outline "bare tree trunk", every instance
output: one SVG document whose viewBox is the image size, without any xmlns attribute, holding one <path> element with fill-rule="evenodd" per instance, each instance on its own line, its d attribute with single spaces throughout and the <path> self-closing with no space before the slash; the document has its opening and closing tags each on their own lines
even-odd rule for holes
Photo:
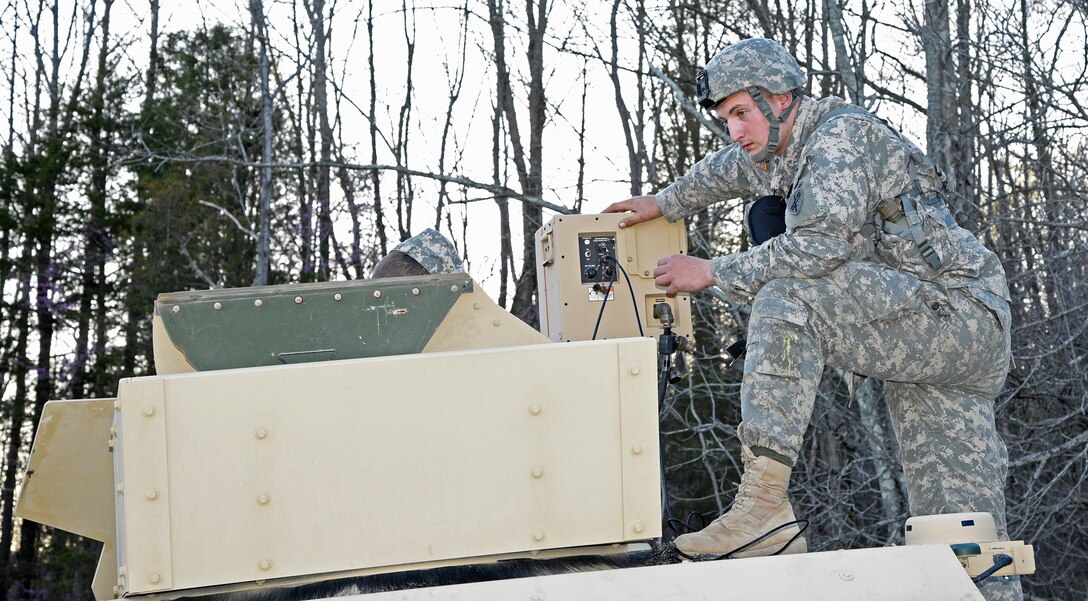
<svg viewBox="0 0 1088 601">
<path fill-rule="evenodd" d="M 631 130 L 631 115 L 624 99 L 623 92 L 619 76 L 618 51 L 619 38 L 618 29 L 618 14 L 621 0 L 613 0 L 610 18 L 610 30 L 611 52 L 609 64 L 609 76 L 613 85 L 614 96 L 628 153 L 630 184 L 630 192 L 633 197 L 642 194 L 642 164 L 641 157 L 635 147 L 635 142 Z"/>
<path fill-rule="evenodd" d="M 952 169 L 951 113 L 955 110 L 955 100 L 953 96 L 954 76 L 951 66 L 951 44 L 950 39 L 948 5 L 947 0 L 926 0 L 924 6 L 924 22 L 921 33 L 926 62 L 927 106 L 927 154 L 940 167 L 947 172 Z M 956 181 L 956 174 L 948 173 L 952 180 Z"/>
<path fill-rule="evenodd" d="M 577 182 L 576 185 L 576 197 L 573 209 L 574 213 L 581 213 L 584 197 L 585 159 L 586 117 L 586 98 L 588 90 L 587 67 L 587 60 L 583 59 L 582 80 L 582 88 L 580 109 L 580 119 L 578 133 L 578 143 L 579 149 Z"/>
<path fill-rule="evenodd" d="M 973 96 L 972 83 L 973 79 L 971 50 L 973 39 L 970 31 L 972 6 L 970 0 L 957 0 L 957 37 L 956 50 L 958 71 L 957 76 L 956 103 L 959 119 L 957 134 L 953 140 L 952 158 L 956 164 L 954 171 L 958 176 L 954 184 L 956 192 L 951 208 L 961 226 L 976 232 L 982 217 L 976 179 L 977 166 L 976 161 L 978 133 L 975 123 L 976 103 Z"/>
<path fill-rule="evenodd" d="M 297 171 L 297 194 L 299 206 L 300 274 L 300 282 L 310 282 L 316 280 L 313 256 L 313 196 L 310 189 L 309 169 L 300 166 Z M 296 92 L 298 107 L 295 125 L 295 143 L 300 159 L 307 156 L 313 159 L 313 131 L 306 116 L 313 113 L 307 110 L 307 97 L 304 91 L 304 77 L 296 77 Z M 312 50 L 303 51 L 304 47 L 300 33 L 300 27 L 297 12 L 297 1 L 292 6 L 292 24 L 296 55 L 296 62 L 301 70 L 308 60 L 303 57 L 312 57 Z M 307 133 L 306 142 L 303 136 L 304 127 Z"/>
<path fill-rule="evenodd" d="M 95 4 L 93 0 L 85 15 L 86 29 L 79 70 L 71 89 L 71 96 L 61 112 L 62 98 L 60 68 L 63 56 L 60 50 L 59 19 L 59 0 L 55 0 L 50 8 L 53 26 L 53 44 L 50 59 L 51 72 L 47 85 L 50 103 L 45 144 L 42 150 L 47 167 L 39 172 L 35 186 L 39 191 L 36 199 L 39 209 L 34 221 L 36 251 L 34 261 L 37 282 L 35 306 L 38 346 L 34 403 L 31 414 L 31 438 L 36 432 L 45 403 L 53 396 L 52 347 L 55 325 L 53 302 L 50 296 L 54 291 L 53 246 L 56 226 L 57 188 L 59 178 L 67 166 L 69 158 L 68 151 L 64 144 L 80 94 L 93 36 L 95 16 Z M 37 556 L 37 540 L 41 525 L 24 520 L 21 527 L 19 548 L 16 556 L 21 574 L 29 574 Z"/>
<path fill-rule="evenodd" d="M 373 10 L 374 0 L 371 0 L 368 4 L 367 29 L 368 33 L 368 57 L 370 77 L 370 113 L 369 117 L 371 150 L 371 164 L 378 164 L 377 147 L 377 125 L 376 102 L 377 93 L 375 65 L 374 38 L 374 25 Z M 388 255 L 388 245 L 385 227 L 380 182 L 380 173 L 377 169 L 370 173 L 374 197 L 375 224 L 382 256 Z"/>
<path fill-rule="evenodd" d="M 905 514 L 904 503 L 897 484 L 893 465 L 894 457 L 891 452 L 893 443 L 885 427 L 881 414 L 886 411 L 884 400 L 884 389 L 882 383 L 871 378 L 865 378 L 855 392 L 855 398 L 857 402 L 864 430 L 868 434 L 867 441 L 873 461 L 883 510 L 883 518 L 886 524 L 886 535 L 888 544 L 894 543 L 899 532 L 901 517 Z"/>
<path fill-rule="evenodd" d="M 96 320 L 95 334 L 96 346 L 94 356 L 96 363 L 104 359 L 104 344 L 105 292 L 104 269 L 109 246 L 106 227 L 106 188 L 109 171 L 107 141 L 109 134 L 104 123 L 105 99 L 110 17 L 113 0 L 104 0 L 104 10 L 102 20 L 102 38 L 98 60 L 95 89 L 90 100 L 92 107 L 90 161 L 92 171 L 91 180 L 87 194 L 90 204 L 84 230 L 84 253 L 81 283 L 82 288 L 71 382 L 69 389 L 69 398 L 84 398 L 84 389 L 87 378 L 87 365 L 90 358 L 88 343 L 93 298 L 98 300 L 98 316 Z"/>
<path fill-rule="evenodd" d="M 850 58 L 846 43 L 842 8 L 838 0 L 826 0 L 825 6 L 828 24 L 831 30 L 835 51 L 835 69 L 846 90 L 847 98 L 850 102 L 860 106 L 864 106 L 864 99 L 861 93 L 860 82 L 854 65 Z"/>
<path fill-rule="evenodd" d="M 511 239 L 509 209 L 509 201 L 505 196 L 497 195 L 495 199 L 499 210 L 500 226 L 500 284 L 498 304 L 505 308 L 507 304 L 508 285 L 513 257 Z M 504 147 L 502 131 L 502 110 L 500 96 L 497 92 L 492 121 L 493 129 L 493 148 L 492 152 L 493 174 L 493 183 L 497 186 L 505 185 L 505 180 L 501 166 L 505 164 L 502 151 Z M 497 79 L 497 89 L 501 87 Z"/>
<path fill-rule="evenodd" d="M 451 128 L 454 108 L 460 95 L 465 73 L 465 63 L 467 56 L 469 7 L 467 0 L 461 15 L 461 24 L 458 47 L 461 63 L 454 73 L 450 73 L 449 65 L 445 65 L 447 76 L 450 80 L 447 106 L 439 150 L 439 173 L 446 174 L 445 161 L 449 132 Z M 441 223 L 444 207 L 448 202 L 448 194 L 445 181 L 440 186 L 434 228 L 438 229 Z"/>
<path fill-rule="evenodd" d="M 8 79 L 9 92 L 7 134 L 0 156 L 0 194 L 0 198 L 7 200 L 0 208 L 0 299 L 6 299 L 6 286 L 13 263 L 9 260 L 9 252 L 17 223 L 13 200 L 15 193 L 15 164 L 16 158 L 14 152 L 15 128 L 14 122 L 15 108 L 15 97 L 20 21 L 17 14 L 12 16 L 13 25 L 11 34 L 12 44 L 10 75 Z M 0 364 L 0 378 L 5 372 L 7 367 Z M 0 316 L 4 307 L 0 304 Z"/>
<path fill-rule="evenodd" d="M 826 17 L 820 20 L 821 30 L 821 69 L 823 72 L 821 79 L 820 96 L 827 96 L 833 94 L 832 80 L 829 69 L 830 61 L 828 52 L 828 45 L 831 40 L 829 33 L 829 19 Z"/>
<path fill-rule="evenodd" d="M 411 127 L 414 88 L 413 71 L 415 52 L 415 8 L 414 1 L 410 13 L 406 1 L 402 0 L 402 8 L 405 40 L 407 49 L 405 96 L 399 112 L 396 150 L 396 160 L 398 165 L 409 165 L 409 142 Z M 411 236 L 411 223 L 414 199 L 414 191 L 410 177 L 402 172 L 397 175 L 397 220 L 400 239 L 405 240 Z"/>
<path fill-rule="evenodd" d="M 546 100 L 544 95 L 543 64 L 544 38 L 547 27 L 547 0 L 536 0 L 536 7 L 533 0 L 526 0 L 528 44 L 528 59 L 530 75 L 529 102 L 530 136 L 528 174 L 523 192 L 528 196 L 540 197 L 543 190 L 542 181 L 543 137 L 546 112 Z M 531 325 L 536 326 L 538 321 L 535 299 L 536 288 L 535 245 L 535 232 L 542 224 L 542 209 L 538 206 L 522 204 L 522 229 L 523 241 L 522 272 L 517 284 L 511 312 Z"/>
<path fill-rule="evenodd" d="M 143 128 L 150 116 L 157 86 L 159 21 L 159 0 L 149 0 L 151 26 L 149 34 L 149 55 L 146 75 L 144 96 L 141 107 L 140 120 L 140 135 L 143 135 Z M 146 308 L 140 306 L 129 294 L 126 299 L 127 311 L 127 318 L 124 326 L 125 344 L 122 361 L 123 375 L 127 377 L 135 375 L 136 357 L 139 344 L 139 326 L 145 322 Z M 135 270 L 143 251 L 142 242 L 139 236 L 134 236 L 133 241 L 131 270 Z"/>
<path fill-rule="evenodd" d="M 1037 81 L 1032 61 L 1033 53 L 1030 45 L 1029 20 L 1029 7 L 1026 0 L 1021 0 L 1020 5 L 1021 26 L 1020 31 L 1027 117 L 1031 135 L 1031 145 L 1036 154 L 1035 161 L 1027 160 L 1035 167 L 1028 171 L 1035 176 L 1038 193 L 1029 194 L 1027 198 L 1038 199 L 1042 206 L 1046 224 L 1039 228 L 1039 241 L 1031 245 L 1042 250 L 1046 257 L 1054 257 L 1062 250 L 1054 227 L 1060 222 L 1053 155 L 1047 120 L 1048 116 L 1043 100 L 1044 91 Z M 1045 314 L 1050 315 L 1062 314 L 1064 300 L 1057 290 L 1055 278 L 1051 276 L 1038 278 L 1046 295 Z"/>
<path fill-rule="evenodd" d="M 315 40 L 315 46 L 313 54 L 313 94 L 314 108 L 318 121 L 318 130 L 320 149 L 319 163 L 316 169 L 316 189 L 318 208 L 318 281 L 327 281 L 330 277 L 330 246 L 332 231 L 330 199 L 330 171 L 332 134 L 328 116 L 327 71 L 327 43 L 332 19 L 328 19 L 329 29 L 326 29 L 325 0 L 308 0 L 306 4 L 311 23 L 311 30 Z"/>
<path fill-rule="evenodd" d="M 351 270 L 354 270 L 354 277 L 360 279 L 365 277 L 362 254 L 362 229 L 358 207 L 356 184 L 350 171 L 343 164 L 347 162 L 342 153 L 343 142 L 338 135 L 337 157 L 340 164 L 337 170 L 337 177 L 348 208 L 351 225 L 352 239 L 350 257 L 350 271 L 345 266 L 345 276 L 351 277 Z"/>
<path fill-rule="evenodd" d="M 272 97 L 269 81 L 269 44 L 266 17 L 262 0 L 250 0 L 249 8 L 259 46 L 259 68 L 262 104 L 261 114 L 263 143 L 262 150 L 261 189 L 258 213 L 257 264 L 254 285 L 267 285 L 269 281 L 270 259 L 270 235 L 272 179 L 272 169 L 270 164 L 272 160 L 273 127 L 272 122 Z"/>
<path fill-rule="evenodd" d="M 12 376 L 15 386 L 14 394 L 11 401 L 7 443 L 4 465 L 3 487 L 0 491 L 0 592 L 6 594 L 12 580 L 14 563 L 11 551 L 14 534 L 14 493 L 20 466 L 20 453 L 23 447 L 23 427 L 26 417 L 26 408 L 28 400 L 28 389 L 27 384 L 29 359 L 28 355 L 30 288 L 30 266 L 33 254 L 33 237 L 26 236 L 19 264 L 23 266 L 19 275 L 15 301 L 13 305 L 14 327 L 18 332 L 12 363 Z"/>
<path fill-rule="evenodd" d="M 508 137 L 513 151 L 513 162 L 524 194 L 529 195 L 531 187 L 529 172 L 526 167 L 526 159 L 519 128 L 505 52 L 505 11 L 503 0 L 488 0 L 489 22 L 492 31 L 495 51 L 495 63 L 497 82 L 497 101 L 501 107 L 507 128 Z M 515 297 L 510 311 L 520 317 L 519 310 L 524 311 L 529 304 L 523 299 L 526 276 L 524 270 L 532 269 L 530 264 L 523 264 L 523 272 L 520 278 L 516 279 Z M 500 199 L 500 219 L 506 214 L 504 205 L 505 199 Z M 502 226 L 505 233 L 509 233 L 509 223 Z M 536 228 L 523 235 L 530 238 Z M 533 270 L 533 282 L 535 285 L 535 270 Z M 511 247 L 510 254 L 512 258 L 513 252 Z M 531 300 L 531 290 L 529 294 Z"/>
</svg>

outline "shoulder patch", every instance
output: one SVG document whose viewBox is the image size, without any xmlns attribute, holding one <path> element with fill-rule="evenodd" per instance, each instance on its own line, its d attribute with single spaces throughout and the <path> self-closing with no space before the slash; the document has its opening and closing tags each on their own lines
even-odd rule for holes
<svg viewBox="0 0 1088 601">
<path fill-rule="evenodd" d="M 803 195 L 799 186 L 791 192 L 787 202 L 787 210 L 790 214 L 795 215 L 799 214 L 803 203 Z"/>
<path fill-rule="evenodd" d="M 764 161 L 762 162 L 758 162 L 754 163 L 754 166 L 758 169 L 765 171 L 769 170 L 769 166 L 768 162 Z"/>
</svg>

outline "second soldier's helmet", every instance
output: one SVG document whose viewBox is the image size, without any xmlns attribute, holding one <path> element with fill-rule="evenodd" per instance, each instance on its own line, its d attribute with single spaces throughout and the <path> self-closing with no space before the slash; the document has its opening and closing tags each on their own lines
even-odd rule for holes
<svg viewBox="0 0 1088 601">
<path fill-rule="evenodd" d="M 393 250 L 405 253 L 420 264 L 431 275 L 464 272 L 465 270 L 463 263 L 456 249 L 448 239 L 436 230 L 429 228 L 401 243 Z"/>
<path fill-rule="evenodd" d="M 806 85 L 807 79 L 795 58 L 779 43 L 768 39 L 752 38 L 731 45 L 715 55 L 697 77 L 698 102 L 705 108 L 712 109 L 729 96 L 739 91 L 762 87 L 774 94 L 781 94 L 802 88 Z"/>
</svg>

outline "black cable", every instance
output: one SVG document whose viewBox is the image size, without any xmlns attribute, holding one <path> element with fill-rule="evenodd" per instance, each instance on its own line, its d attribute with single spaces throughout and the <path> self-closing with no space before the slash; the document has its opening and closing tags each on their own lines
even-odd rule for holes
<svg viewBox="0 0 1088 601">
<path fill-rule="evenodd" d="M 665 447 L 664 434 L 659 427 L 659 450 L 661 470 L 661 480 L 662 492 L 665 514 L 667 517 L 667 524 L 673 529 L 673 523 L 678 521 L 673 515 L 671 509 L 671 499 L 669 493 L 665 457 Z M 669 382 L 668 379 L 668 373 L 670 369 L 670 357 L 665 355 L 662 362 L 662 371 L 659 377 L 658 405 L 660 414 L 665 402 Z"/>
<path fill-rule="evenodd" d="M 798 525 L 798 532 L 794 535 L 780 548 L 775 553 L 769 554 L 772 556 L 781 554 L 800 537 L 809 526 L 809 520 L 800 519 L 784 523 L 772 529 L 766 533 L 739 547 L 724 554 L 717 555 L 713 554 L 687 554 L 677 549 L 677 553 L 684 558 L 694 561 L 714 561 L 734 558 L 736 554 L 742 552 L 751 547 L 765 540 L 783 529 L 794 525 Z"/>
<path fill-rule="evenodd" d="M 997 554 L 992 557 L 995 559 L 993 566 L 992 566 L 972 579 L 972 583 L 979 584 L 999 570 L 1013 563 L 1013 558 L 1006 554 Z"/>
<path fill-rule="evenodd" d="M 636 322 L 639 328 L 640 336 L 645 336 L 638 309 L 638 305 L 628 273 L 625 270 L 615 257 L 608 255 L 603 258 L 609 260 L 622 272 L 628 285 L 634 311 Z"/>
<path fill-rule="evenodd" d="M 612 288 L 615 282 L 615 273 L 614 271 L 608 286 L 604 291 L 604 297 L 598 315 L 591 340 L 595 340 L 597 335 L 605 307 L 608 301 L 609 294 L 612 292 Z"/>
<path fill-rule="evenodd" d="M 682 520 L 674 518 L 668 521 L 668 525 L 674 534 L 678 535 L 696 532 L 700 531 L 707 527 L 706 517 L 701 513 L 692 511 L 686 519 Z M 693 522 L 698 521 L 697 525 Z"/>
</svg>

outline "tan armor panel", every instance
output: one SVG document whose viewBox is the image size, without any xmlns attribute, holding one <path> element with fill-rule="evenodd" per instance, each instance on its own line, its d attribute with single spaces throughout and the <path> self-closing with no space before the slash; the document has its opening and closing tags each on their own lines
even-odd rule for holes
<svg viewBox="0 0 1088 601">
<path fill-rule="evenodd" d="M 120 385 L 114 449 L 118 580 L 122 594 L 139 594 L 379 568 L 410 569 L 432 562 L 473 562 L 497 555 L 648 540 L 660 536 L 660 491 L 654 344 L 644 338 L 561 345 L 549 344 L 470 351 L 431 353 L 125 379 Z"/>
</svg>

